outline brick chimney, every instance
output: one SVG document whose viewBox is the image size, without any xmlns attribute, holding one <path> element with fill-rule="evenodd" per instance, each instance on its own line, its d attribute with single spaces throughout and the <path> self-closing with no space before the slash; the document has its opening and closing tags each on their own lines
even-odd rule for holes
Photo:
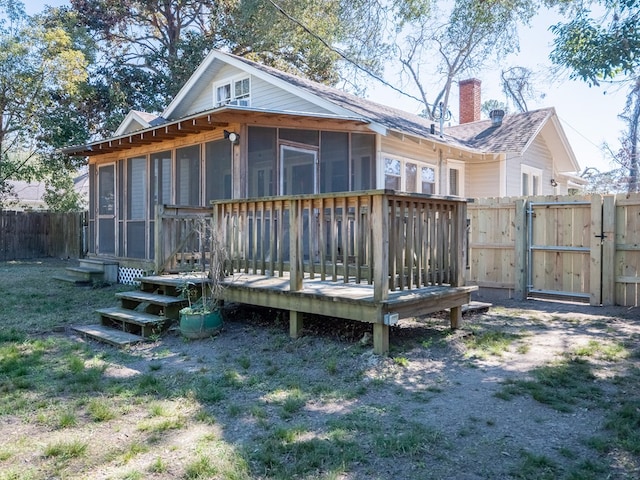
<svg viewBox="0 0 640 480">
<path fill-rule="evenodd" d="M 461 124 L 479 121 L 481 118 L 481 80 L 474 78 L 459 81 L 459 123 Z"/>
</svg>

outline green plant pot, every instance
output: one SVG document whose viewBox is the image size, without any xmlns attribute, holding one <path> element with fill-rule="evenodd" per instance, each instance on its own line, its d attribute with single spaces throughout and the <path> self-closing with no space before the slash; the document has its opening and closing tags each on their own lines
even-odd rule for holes
<svg viewBox="0 0 640 480">
<path fill-rule="evenodd" d="M 199 339 L 208 337 L 217 333 L 221 330 L 223 322 L 222 315 L 219 309 L 208 313 L 180 313 L 180 331 L 183 336 L 190 339 Z"/>
</svg>

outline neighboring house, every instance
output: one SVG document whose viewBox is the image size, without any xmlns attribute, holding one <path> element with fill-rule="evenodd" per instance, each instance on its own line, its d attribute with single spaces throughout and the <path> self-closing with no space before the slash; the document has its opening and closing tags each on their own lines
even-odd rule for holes
<svg viewBox="0 0 640 480">
<path fill-rule="evenodd" d="M 90 187 L 90 253 L 150 263 L 154 254 L 154 206 L 164 204 L 206 206 L 211 200 L 382 189 L 468 197 L 530 194 L 567 193 L 572 174 L 580 170 L 553 108 L 505 117 L 501 125 L 492 125 L 490 121 L 479 121 L 479 80 L 461 82 L 462 100 L 470 91 L 474 99 L 472 122 L 442 131 L 427 119 L 383 105 L 222 52 L 212 50 L 160 117 L 131 111 L 112 138 L 65 149 L 66 154 L 89 157 Z"/>
<path fill-rule="evenodd" d="M 5 208 L 9 210 L 25 211 L 30 210 L 48 210 L 49 207 L 43 198 L 46 192 L 46 184 L 42 181 L 37 181 L 31 182 L 11 180 L 7 182 L 12 186 L 11 193 L 5 200 L 6 203 Z M 88 169 L 82 168 L 73 179 L 75 191 L 79 193 L 84 201 L 87 206 L 89 195 L 89 180 Z"/>
</svg>

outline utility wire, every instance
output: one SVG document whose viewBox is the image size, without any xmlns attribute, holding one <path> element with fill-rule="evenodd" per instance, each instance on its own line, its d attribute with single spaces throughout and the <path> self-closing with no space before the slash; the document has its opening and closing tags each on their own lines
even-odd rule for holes
<svg viewBox="0 0 640 480">
<path fill-rule="evenodd" d="M 362 66 L 341 50 L 333 46 L 323 38 L 314 32 L 307 26 L 287 12 L 272 0 L 267 0 L 273 7 L 289 20 L 297 25 L 324 45 L 330 50 L 338 55 L 346 61 L 350 63 L 363 72 L 386 86 L 407 97 L 417 101 L 421 104 L 425 103 L 423 100 L 404 91 L 387 82 L 381 77 Z M 427 103 L 426 106 L 429 110 L 433 107 Z"/>
</svg>

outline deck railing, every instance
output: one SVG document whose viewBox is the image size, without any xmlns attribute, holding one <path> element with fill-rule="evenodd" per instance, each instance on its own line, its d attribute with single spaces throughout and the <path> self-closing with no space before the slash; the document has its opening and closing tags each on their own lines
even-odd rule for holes
<svg viewBox="0 0 640 480">
<path fill-rule="evenodd" d="M 206 235 L 200 235 L 203 230 L 203 222 L 211 226 L 212 214 L 211 208 L 182 206 L 158 205 L 156 209 L 155 230 L 154 236 L 155 240 L 155 273 L 159 274 L 168 271 L 173 272 L 201 270 L 209 251 Z"/>
<path fill-rule="evenodd" d="M 288 271 L 292 291 L 301 289 L 304 278 L 316 278 L 336 282 L 373 284 L 376 299 L 385 299 L 389 291 L 408 290 L 433 285 L 462 286 L 466 235 L 466 201 L 456 198 L 405 194 L 384 190 L 373 191 L 220 201 L 213 202 L 214 223 L 227 249 L 228 263 L 226 270 L 230 273 L 244 273 L 271 276 L 282 276 Z"/>
</svg>

